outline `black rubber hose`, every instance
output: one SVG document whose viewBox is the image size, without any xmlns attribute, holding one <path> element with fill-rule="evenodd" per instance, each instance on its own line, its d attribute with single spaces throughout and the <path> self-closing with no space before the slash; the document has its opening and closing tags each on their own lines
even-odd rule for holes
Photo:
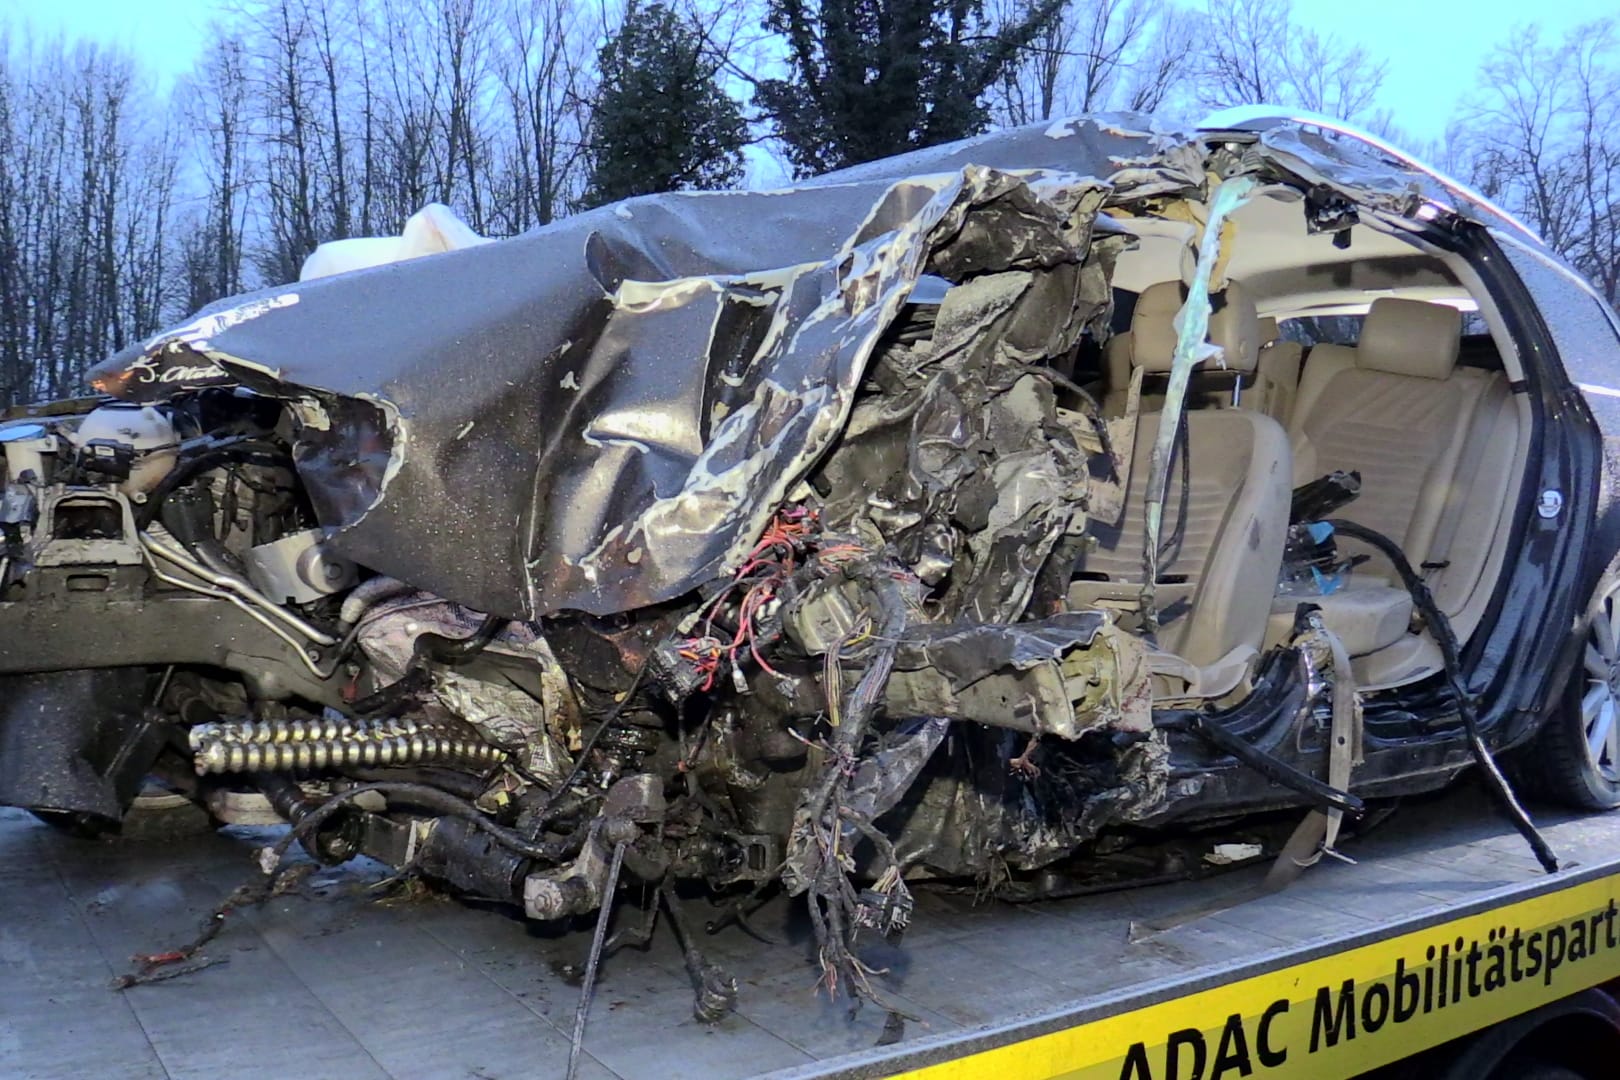
<svg viewBox="0 0 1620 1080">
<path fill-rule="evenodd" d="M 443 789 L 461 798 L 474 801 L 489 788 L 490 784 L 479 776 L 446 768 L 437 768 L 430 766 L 408 766 L 393 768 L 344 768 L 341 773 L 346 777 L 364 782 L 403 783 L 415 783 Z"/>
<path fill-rule="evenodd" d="M 349 711 L 358 716 L 366 716 L 393 710 L 408 698 L 429 686 L 430 680 L 426 671 L 420 668 L 410 668 L 397 680 L 364 697 L 357 699 L 349 705 Z"/>
<path fill-rule="evenodd" d="M 1185 730 L 1204 739 L 1217 749 L 1230 755 L 1273 781 L 1307 796 L 1326 807 L 1358 816 L 1364 812 L 1366 806 L 1360 798 L 1331 786 L 1260 749 L 1245 739 L 1227 730 L 1220 722 L 1202 714 L 1194 713 L 1160 725 L 1165 730 Z"/>
<path fill-rule="evenodd" d="M 415 806 L 464 819 L 502 846 L 528 858 L 554 864 L 579 850 L 581 837 L 572 835 L 549 841 L 533 842 L 519 833 L 494 822 L 469 801 L 428 785 L 405 782 L 371 782 L 361 784 L 333 795 L 303 815 L 294 825 L 291 836 L 278 843 L 273 850 L 279 857 L 291 842 L 319 829 L 322 824 L 359 796 L 369 792 L 377 792 Z"/>
<path fill-rule="evenodd" d="M 450 638 L 431 632 L 420 634 L 414 639 L 412 656 L 401 678 L 350 704 L 350 711 L 361 717 L 393 709 L 413 694 L 428 687 L 430 680 L 424 664 L 430 660 L 449 666 L 458 666 L 469 662 L 485 650 L 511 621 L 506 617 L 489 615 L 473 633 L 464 638 Z M 354 637 L 359 625 L 349 633 Z"/>
<path fill-rule="evenodd" d="M 488 615 L 472 634 L 462 638 L 451 638 L 430 632 L 418 635 L 413 645 L 413 665 L 429 660 L 449 666 L 457 666 L 467 663 L 485 650 L 510 622 L 507 617 Z"/>
<path fill-rule="evenodd" d="M 201 472 L 232 460 L 245 460 L 258 463 L 291 466 L 291 459 L 287 452 L 274 444 L 257 440 L 242 440 L 204 451 L 195 455 L 178 460 L 170 471 L 148 493 L 146 501 L 133 508 L 138 531 L 146 529 L 156 517 L 165 499 L 177 488 Z"/>
<path fill-rule="evenodd" d="M 310 834 L 302 835 L 300 842 L 306 851 L 320 863 L 335 865 L 353 857 L 359 850 L 359 829 L 351 814 L 334 817 L 326 827 L 312 829 Z M 297 828 L 319 803 L 307 796 L 297 783 L 283 773 L 267 772 L 254 774 L 252 778 L 278 815 Z"/>
<path fill-rule="evenodd" d="M 1446 677 L 1452 689 L 1473 755 L 1490 790 L 1516 829 L 1524 838 L 1545 870 L 1551 874 L 1559 868 L 1558 860 L 1519 802 L 1483 740 L 1473 699 L 1462 684 L 1459 646 L 1450 622 L 1397 544 L 1380 532 L 1348 520 L 1331 519 L 1327 522 L 1338 534 L 1370 544 L 1391 561 L 1441 650 Z"/>
</svg>

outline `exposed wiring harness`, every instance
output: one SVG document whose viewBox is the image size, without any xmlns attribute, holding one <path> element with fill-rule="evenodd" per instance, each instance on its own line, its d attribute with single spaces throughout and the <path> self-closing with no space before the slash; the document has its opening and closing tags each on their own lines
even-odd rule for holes
<svg viewBox="0 0 1620 1080">
<path fill-rule="evenodd" d="M 744 649 L 763 672 L 778 674 L 761 653 L 761 646 L 772 644 L 776 635 L 760 627 L 760 619 L 800 564 L 818 520 L 815 511 L 803 506 L 782 509 L 728 583 L 699 610 L 703 631 L 680 642 L 677 651 L 680 658 L 692 664 L 696 674 L 704 678 L 699 688 L 703 693 L 713 689 L 724 664 L 737 671 Z M 742 598 L 737 605 L 735 630 L 727 636 L 722 628 L 717 632 L 716 621 L 729 599 L 742 589 Z"/>
<path fill-rule="evenodd" d="M 790 847 L 798 849 L 789 857 L 806 893 L 822 971 L 822 985 L 834 996 L 841 987 L 876 998 L 868 976 L 877 973 L 854 955 L 851 944 L 857 928 L 861 898 L 850 878 L 855 869 L 851 835 L 873 841 L 893 873 L 891 888 L 899 884 L 900 868 L 892 846 L 866 819 L 842 806 L 842 797 L 856 771 L 859 752 L 893 667 L 900 637 L 908 620 L 908 609 L 893 564 L 851 545 L 855 552 L 837 550 L 833 557 L 839 572 L 864 586 L 874 605 L 870 646 L 860 678 L 835 707 L 828 701 L 832 731 L 822 747 L 826 756 L 820 774 L 802 797 L 795 813 Z"/>
<path fill-rule="evenodd" d="M 360 796 L 375 792 L 421 808 L 463 819 L 501 846 L 529 858 L 553 863 L 566 857 L 578 847 L 578 836 L 566 836 L 538 843 L 490 819 L 471 802 L 438 788 L 411 782 L 369 782 L 347 788 L 303 812 L 289 830 L 260 855 L 258 877 L 232 891 L 223 902 L 204 917 L 197 935 L 188 943 L 170 951 L 136 955 L 137 970 L 114 979 L 113 988 L 121 989 L 209 967 L 209 961 L 189 962 L 222 931 L 226 918 L 236 910 L 253 907 L 291 888 L 315 867 L 307 864 L 283 865 L 292 846 L 318 834 L 324 825 Z M 169 970 L 177 964 L 187 964 L 183 969 Z"/>
</svg>

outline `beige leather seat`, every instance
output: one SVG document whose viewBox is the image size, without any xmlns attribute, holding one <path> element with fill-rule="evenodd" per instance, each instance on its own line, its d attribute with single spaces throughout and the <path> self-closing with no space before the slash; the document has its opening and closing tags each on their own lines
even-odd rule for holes
<svg viewBox="0 0 1620 1080">
<path fill-rule="evenodd" d="M 1260 345 L 1257 370 L 1265 412 L 1287 427 L 1290 421 L 1299 384 L 1302 359 L 1302 346 L 1297 342 L 1286 340 L 1281 337 L 1278 322 L 1275 318 L 1262 318 L 1258 324 L 1258 338 Z"/>
<path fill-rule="evenodd" d="M 1312 349 L 1299 390 L 1290 427 L 1296 486 L 1338 469 L 1360 471 L 1361 495 L 1336 514 L 1382 532 L 1397 542 L 1415 568 L 1427 560 L 1443 514 L 1457 502 L 1452 496 L 1460 459 L 1476 409 L 1492 378 L 1485 372 L 1455 368 L 1460 335 L 1460 312 L 1448 306 L 1384 297 L 1372 303 L 1356 347 L 1321 345 Z M 1278 596 L 1274 606 L 1272 638 L 1284 634 L 1301 599 L 1321 604 L 1325 623 L 1343 639 L 1351 655 L 1364 655 L 1400 640 L 1410 622 L 1411 600 L 1385 560 L 1377 558 L 1352 572 L 1343 591 L 1322 597 Z M 1340 541 L 1343 551 L 1361 550 L 1353 543 Z"/>
<path fill-rule="evenodd" d="M 1270 417 L 1242 409 L 1212 409 L 1186 412 L 1190 470 L 1183 512 L 1181 454 L 1175 457 L 1167 486 L 1157 596 L 1161 625 L 1159 645 L 1196 667 L 1224 672 L 1207 681 L 1217 693 L 1234 685 L 1262 643 L 1281 562 L 1290 502 L 1290 455 L 1285 430 Z M 1105 605 L 1135 611 L 1141 583 L 1146 484 L 1161 413 L 1140 415 L 1123 511 L 1116 525 L 1093 521 L 1088 526 L 1098 546 L 1081 560 L 1069 595 L 1072 605 Z M 1173 316 L 1181 303 L 1178 283 L 1145 289 L 1138 301 L 1131 332 L 1133 361 L 1149 371 L 1167 371 L 1174 344 Z M 1252 371 L 1258 358 L 1254 309 L 1238 292 L 1211 315 L 1210 341 L 1224 348 L 1229 366 Z"/>
<path fill-rule="evenodd" d="M 1103 349 L 1107 388 L 1102 404 L 1105 417 L 1124 416 L 1132 371 L 1139 368 L 1151 376 L 1169 373 L 1177 337 L 1173 319 L 1185 300 L 1180 282 L 1172 281 L 1150 285 L 1138 295 L 1130 330 L 1113 336 Z M 1227 370 L 1247 375 L 1253 381 L 1259 358 L 1259 325 L 1253 301 L 1239 282 L 1231 281 L 1223 291 L 1213 294 L 1207 341 L 1222 348 L 1221 360 L 1203 362 L 1195 370 L 1206 373 Z M 1239 395 L 1243 406 L 1265 412 L 1264 395 L 1257 383 Z M 1163 390 L 1144 389 L 1141 408 L 1153 410 L 1162 406 Z M 1230 390 L 1213 395 L 1217 404 L 1231 404 Z M 1258 400 L 1250 396 L 1258 391 L 1262 395 Z"/>
</svg>

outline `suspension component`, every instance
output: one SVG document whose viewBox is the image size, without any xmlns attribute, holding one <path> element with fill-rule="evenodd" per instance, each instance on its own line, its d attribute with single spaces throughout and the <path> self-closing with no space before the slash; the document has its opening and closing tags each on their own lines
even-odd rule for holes
<svg viewBox="0 0 1620 1080">
<path fill-rule="evenodd" d="M 323 720 L 273 719 L 261 721 L 229 721 L 195 726 L 189 734 L 197 774 L 433 764 L 485 769 L 506 760 L 507 752 L 477 738 L 465 729 L 404 719 L 360 721 L 341 719 Z"/>
<path fill-rule="evenodd" d="M 318 861 L 331 866 L 343 862 L 359 853 L 363 830 L 357 817 L 347 808 L 333 815 L 317 829 L 301 837 L 301 846 Z M 290 824 L 297 825 L 320 804 L 321 800 L 309 797 L 291 778 L 277 773 L 262 773 L 252 777 L 276 812 Z"/>
</svg>

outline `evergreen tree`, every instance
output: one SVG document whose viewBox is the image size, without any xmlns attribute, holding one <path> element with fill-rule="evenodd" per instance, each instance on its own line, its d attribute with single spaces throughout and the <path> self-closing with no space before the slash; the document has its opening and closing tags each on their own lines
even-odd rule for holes
<svg viewBox="0 0 1620 1080">
<path fill-rule="evenodd" d="M 702 34 L 661 2 L 630 6 L 620 30 L 599 50 L 600 85 L 594 102 L 590 131 L 591 168 L 585 202 L 589 207 L 636 195 L 684 189 L 708 189 L 739 185 L 745 172 L 742 150 L 749 137 L 739 104 L 724 92 L 717 78 L 718 61 L 706 47 Z"/>
<path fill-rule="evenodd" d="M 760 81 L 756 101 L 768 115 L 801 176 L 966 137 L 984 130 L 990 118 L 982 98 L 1042 29 L 1056 18 L 1065 0 L 1038 0 L 1024 8 L 1017 20 L 995 24 L 985 14 L 983 0 L 769 0 L 766 28 L 783 36 L 788 48 L 789 78 Z"/>
</svg>

